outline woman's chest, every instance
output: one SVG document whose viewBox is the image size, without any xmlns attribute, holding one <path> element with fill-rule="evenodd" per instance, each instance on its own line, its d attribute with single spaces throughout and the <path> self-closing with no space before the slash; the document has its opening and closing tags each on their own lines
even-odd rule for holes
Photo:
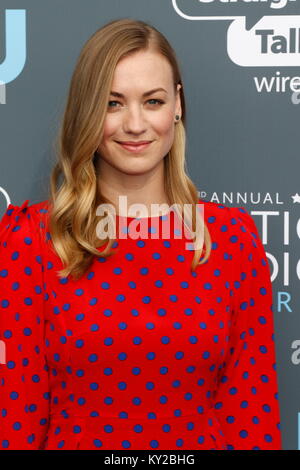
<svg viewBox="0 0 300 470">
<path fill-rule="evenodd" d="M 53 258 L 45 275 L 47 291 L 45 337 L 49 361 L 58 366 L 68 364 L 72 357 L 72 363 L 93 365 L 101 360 L 103 365 L 108 365 L 121 355 L 134 357 L 136 363 L 148 356 L 163 355 L 170 358 L 183 357 L 193 359 L 202 357 L 212 361 L 224 353 L 230 325 L 231 309 L 230 282 L 229 278 L 230 268 L 229 264 L 217 262 L 217 256 L 211 256 L 209 263 L 198 266 L 195 272 L 190 269 L 194 253 L 185 249 L 184 243 L 156 240 L 153 244 L 120 243 L 111 258 L 96 258 L 87 273 L 77 282 L 68 279 L 60 280 L 54 272 L 61 267 Z"/>
</svg>

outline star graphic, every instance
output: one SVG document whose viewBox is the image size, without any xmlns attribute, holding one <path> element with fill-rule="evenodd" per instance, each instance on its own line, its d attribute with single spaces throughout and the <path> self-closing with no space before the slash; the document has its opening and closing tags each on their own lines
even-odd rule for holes
<svg viewBox="0 0 300 470">
<path fill-rule="evenodd" d="M 297 192 L 294 196 L 290 196 L 293 198 L 293 203 L 300 203 L 300 196 Z"/>
</svg>

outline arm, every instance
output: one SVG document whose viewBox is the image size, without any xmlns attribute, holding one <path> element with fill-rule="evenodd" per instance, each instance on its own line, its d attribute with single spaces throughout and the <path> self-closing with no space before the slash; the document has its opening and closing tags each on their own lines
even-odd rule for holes
<svg viewBox="0 0 300 470">
<path fill-rule="evenodd" d="M 44 347 L 44 319 L 43 284 L 41 243 L 38 230 L 38 215 L 34 207 L 26 207 L 28 200 L 20 207 L 10 204 L 0 223 L 0 339 L 5 346 L 5 360 L 0 362 L 0 449 L 38 449 L 42 448 L 48 425 L 49 403 L 48 376 Z"/>
<path fill-rule="evenodd" d="M 219 379 L 214 398 L 214 409 L 226 439 L 228 449 L 234 449 L 249 450 L 254 449 L 269 450 L 274 449 L 281 450 L 280 415 L 279 409 L 274 336 L 274 325 L 272 307 L 272 286 L 267 258 L 254 221 L 244 208 L 229 208 L 230 214 L 230 219 L 229 223 L 234 224 L 234 234 L 239 238 L 228 240 L 228 244 L 232 247 L 234 272 L 232 280 L 233 302 L 229 339 L 225 353 L 223 366 L 219 371 Z"/>
</svg>

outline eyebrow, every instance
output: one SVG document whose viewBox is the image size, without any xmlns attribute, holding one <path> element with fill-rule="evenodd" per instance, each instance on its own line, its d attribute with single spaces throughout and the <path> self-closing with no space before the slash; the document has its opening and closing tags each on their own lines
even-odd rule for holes
<svg viewBox="0 0 300 470">
<path fill-rule="evenodd" d="M 166 93 L 168 92 L 163 88 L 156 88 L 154 89 L 153 89 L 144 93 L 144 94 L 141 96 L 146 97 L 158 91 L 164 91 Z M 117 97 L 124 98 L 124 95 L 120 93 L 113 91 L 111 91 L 110 94 Z"/>
</svg>

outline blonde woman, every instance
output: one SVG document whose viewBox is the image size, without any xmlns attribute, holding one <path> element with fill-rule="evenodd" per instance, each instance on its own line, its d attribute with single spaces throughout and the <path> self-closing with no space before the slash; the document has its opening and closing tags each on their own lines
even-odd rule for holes
<svg viewBox="0 0 300 470">
<path fill-rule="evenodd" d="M 10 204 L 1 221 L 0 336 L 6 357 L 0 366 L 0 449 L 145 449 L 191 449 L 195 450 L 280 449 L 281 443 L 272 306 L 272 289 L 267 258 L 254 221 L 243 207 L 228 207 L 201 199 L 185 168 L 185 112 L 184 89 L 175 53 L 166 38 L 154 26 L 127 18 L 110 22 L 96 32 L 83 47 L 74 70 L 58 142 L 58 158 L 52 173 L 48 200 L 29 205 L 27 199 L 20 207 Z M 195 243 L 200 232 L 204 235 L 200 244 Z M 186 221 L 184 217 L 185 206 L 189 208 Z"/>
</svg>

